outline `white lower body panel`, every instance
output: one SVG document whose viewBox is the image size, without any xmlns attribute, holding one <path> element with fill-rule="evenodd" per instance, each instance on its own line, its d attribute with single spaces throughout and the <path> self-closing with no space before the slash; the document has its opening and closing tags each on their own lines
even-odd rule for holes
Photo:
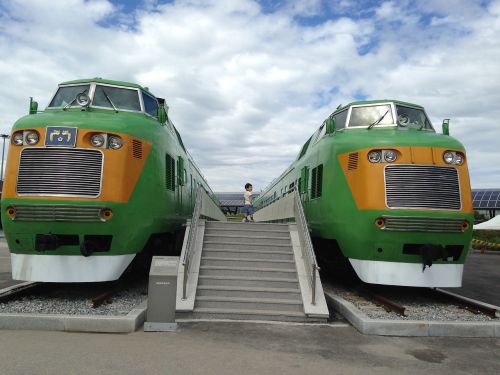
<svg viewBox="0 0 500 375">
<path fill-rule="evenodd" d="M 462 283 L 463 268 L 463 264 L 434 264 L 430 267 L 426 267 L 422 272 L 423 264 L 415 263 L 410 263 L 379 261 L 352 259 L 349 260 L 359 278 L 365 283 L 392 285 L 423 287 L 461 287 Z"/>
<path fill-rule="evenodd" d="M 11 253 L 12 277 L 15 280 L 50 282 L 95 282 L 110 281 L 118 279 L 135 257 L 135 254 L 131 254 L 111 256 L 91 256 L 87 257 L 79 256 L 49 255 L 32 255 Z"/>
</svg>

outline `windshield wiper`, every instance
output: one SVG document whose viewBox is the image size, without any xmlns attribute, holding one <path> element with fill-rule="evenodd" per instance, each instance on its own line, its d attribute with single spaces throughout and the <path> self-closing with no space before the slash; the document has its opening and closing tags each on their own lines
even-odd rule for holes
<svg viewBox="0 0 500 375">
<path fill-rule="evenodd" d="M 380 123 L 385 117 L 389 111 L 389 108 L 379 119 L 369 125 L 367 129 L 369 130 L 370 129 L 374 126 Z"/>
<path fill-rule="evenodd" d="M 74 99 L 73 99 L 63 107 L 63 110 L 65 110 L 69 107 L 70 107 L 73 102 L 75 102 L 76 98 L 76 95 Z"/>
<path fill-rule="evenodd" d="M 118 111 L 116 107 L 105 91 L 103 89 L 103 92 L 106 98 L 112 106 L 116 113 L 118 113 Z"/>
</svg>

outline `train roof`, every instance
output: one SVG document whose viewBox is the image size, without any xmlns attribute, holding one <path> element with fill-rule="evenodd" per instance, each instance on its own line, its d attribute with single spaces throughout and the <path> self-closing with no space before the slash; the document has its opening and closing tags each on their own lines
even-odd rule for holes
<svg viewBox="0 0 500 375">
<path fill-rule="evenodd" d="M 404 105 L 415 107 L 423 108 L 422 106 L 417 104 L 403 101 L 399 100 L 389 99 L 376 99 L 378 100 L 358 101 L 352 102 L 346 105 L 340 107 L 333 112 L 337 112 L 347 108 L 354 105 L 361 105 L 374 104 L 391 102 Z"/>
<path fill-rule="evenodd" d="M 93 78 L 80 79 L 76 80 L 66 81 L 59 84 L 60 85 L 80 84 L 85 83 L 101 83 L 111 85 L 121 86 L 135 88 L 142 89 L 148 92 L 149 92 L 149 89 L 138 84 L 128 82 L 112 80 L 104 79 L 100 77 L 95 77 Z"/>
</svg>

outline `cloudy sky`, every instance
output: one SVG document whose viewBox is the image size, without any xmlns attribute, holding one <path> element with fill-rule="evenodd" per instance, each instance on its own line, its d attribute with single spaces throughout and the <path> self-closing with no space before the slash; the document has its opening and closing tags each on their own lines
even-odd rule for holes
<svg viewBox="0 0 500 375">
<path fill-rule="evenodd" d="M 466 145 L 473 188 L 500 187 L 500 0 L 415 0 L 411 1 L 291 0 L 274 1 L 240 0 L 178 0 L 174 1 L 138 0 L 62 0 L 49 3 L 45 0 L 0 0 L 0 132 L 9 132 L 14 121 L 27 113 L 29 96 L 33 96 L 44 109 L 59 82 L 78 78 L 99 77 L 136 82 L 148 87 L 158 96 L 166 98 L 170 115 L 183 137 L 185 143 L 215 191 L 239 191 L 247 180 L 259 191 L 290 164 L 307 138 L 338 105 L 361 99 L 395 98 L 423 105 L 439 132 L 443 118 L 451 118 L 451 133 Z"/>
</svg>

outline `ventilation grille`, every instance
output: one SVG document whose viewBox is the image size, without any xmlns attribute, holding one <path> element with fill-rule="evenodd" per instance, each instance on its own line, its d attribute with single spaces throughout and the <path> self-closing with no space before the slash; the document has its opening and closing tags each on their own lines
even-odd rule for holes
<svg viewBox="0 0 500 375">
<path fill-rule="evenodd" d="M 408 217 L 404 216 L 383 216 L 385 224 L 384 230 L 393 231 L 406 231 L 429 232 L 439 232 L 462 233 L 462 227 L 463 219 L 457 218 L 444 218 L 418 217 L 412 216 Z"/>
<path fill-rule="evenodd" d="M 102 221 L 100 216 L 101 210 L 105 207 L 96 206 L 64 205 L 13 205 L 12 207 L 16 210 L 15 221 L 54 221 L 77 222 L 98 222 Z"/>
<path fill-rule="evenodd" d="M 425 166 L 417 165 L 392 165 L 385 168 L 386 197 L 387 206 L 391 208 L 420 208 L 435 209 L 458 210 L 461 208 L 461 202 L 458 171 L 452 167 Z"/>
<path fill-rule="evenodd" d="M 358 163 L 359 155 L 356 151 L 356 153 L 353 153 L 349 154 L 348 163 L 348 170 L 356 170 L 358 166 Z"/>
<path fill-rule="evenodd" d="M 175 189 L 175 161 L 171 156 L 167 154 L 166 157 L 166 168 L 165 179 L 166 189 L 169 190 L 174 191 Z"/>
<path fill-rule="evenodd" d="M 103 155 L 101 151 L 89 149 L 47 148 L 25 148 L 21 153 L 17 185 L 17 195 L 67 196 L 76 197 L 98 197 L 101 191 L 101 182 L 103 162 Z"/>
<path fill-rule="evenodd" d="M 133 152 L 133 157 L 138 159 L 142 159 L 143 155 L 142 142 L 134 139 L 132 142 Z"/>
<path fill-rule="evenodd" d="M 319 165 L 319 166 L 313 169 L 312 170 L 312 174 L 311 179 L 312 177 L 311 186 L 311 197 L 312 199 L 316 198 L 321 197 L 322 193 L 322 181 L 323 169 L 323 165 Z"/>
</svg>

